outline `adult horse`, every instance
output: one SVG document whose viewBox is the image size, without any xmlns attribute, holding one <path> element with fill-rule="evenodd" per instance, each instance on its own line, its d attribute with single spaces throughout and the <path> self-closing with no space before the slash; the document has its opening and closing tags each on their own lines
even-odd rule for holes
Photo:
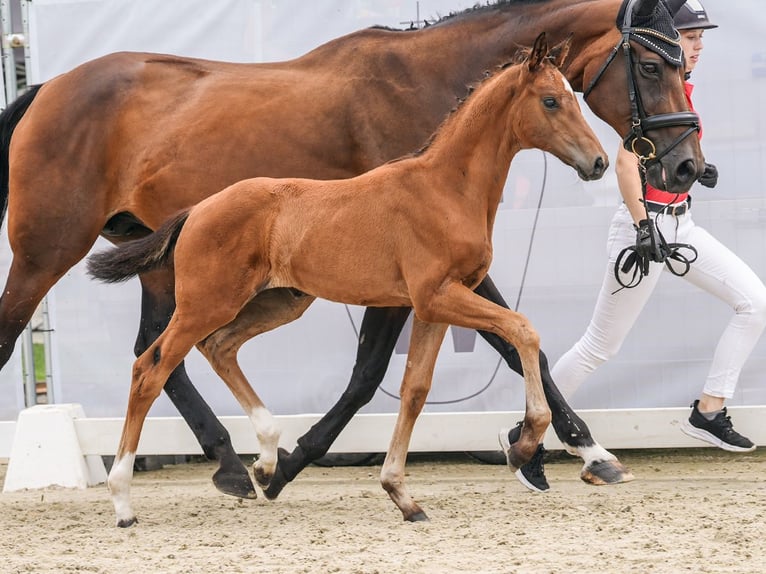
<svg viewBox="0 0 766 574">
<path fill-rule="evenodd" d="M 118 244 L 144 236 L 177 210 L 187 208 L 235 181 L 254 176 L 300 176 L 322 179 L 351 177 L 418 148 L 483 71 L 510 59 L 519 45 L 530 45 L 541 29 L 556 43 L 572 33 L 570 57 L 564 72 L 576 90 L 589 90 L 587 101 L 592 110 L 630 142 L 649 142 L 657 149 L 657 161 L 647 163 L 648 180 L 659 188 L 686 189 L 704 164 L 696 138 L 681 138 L 688 130 L 687 107 L 678 66 L 651 34 L 661 34 L 666 8 L 661 0 L 508 0 L 458 13 L 420 31 L 369 29 L 338 38 L 292 61 L 264 64 L 234 64 L 153 54 L 117 53 L 89 62 L 28 91 L 0 115 L 0 201 L 8 206 L 8 236 L 14 254 L 0 302 L 0 365 L 8 361 L 16 340 L 42 297 L 59 278 L 88 252 L 99 234 Z M 369 309 L 365 312 L 351 383 L 336 405 L 301 439 L 292 454 L 280 453 L 279 468 L 267 494 L 273 497 L 310 462 L 322 456 L 355 412 L 374 396 L 409 312 L 406 308 Z M 254 488 L 223 427 L 192 386 L 181 363 L 164 388 L 198 438 L 206 455 L 221 463 L 213 481 L 220 490 L 239 496 L 255 496 Z M 625 468 L 594 441 L 585 423 L 569 408 L 550 378 L 544 354 L 540 356 L 543 379 L 556 433 L 569 450 L 585 459 L 582 477 L 597 483 L 618 482 L 627 477 Z M 164 328 L 174 308 L 172 271 L 158 270 L 140 275 L 142 291 L 141 324 L 134 351 L 140 355 Z M 492 333 L 480 332 L 516 372 L 522 372 L 517 350 Z M 504 305 L 502 297 L 488 277 L 477 288 L 478 294 Z M 265 297 L 256 316 L 268 317 L 269 303 Z M 273 291 L 276 301 L 291 297 L 289 291 Z"/>
<path fill-rule="evenodd" d="M 152 235 L 89 257 L 88 267 L 93 277 L 118 282 L 164 265 L 175 267 L 176 308 L 167 328 L 135 362 L 123 434 L 108 481 L 120 527 L 131 526 L 136 519 L 130 503 L 129 491 L 135 455 L 146 414 L 173 370 L 196 344 L 253 421 L 262 452 L 255 466 L 255 476 L 265 489 L 276 469 L 279 432 L 270 413 L 253 390 L 236 361 L 240 346 L 255 334 L 250 314 L 260 295 L 276 288 L 292 290 L 292 300 L 275 311 L 274 326 L 296 319 L 316 296 L 347 304 L 414 308 L 415 316 L 399 414 L 380 480 L 406 520 L 416 521 L 428 518 L 404 487 L 404 469 L 411 432 L 427 396 L 439 347 L 449 324 L 490 331 L 518 349 L 525 379 L 526 407 L 522 435 L 511 447 L 510 459 L 517 467 L 530 459 L 551 420 L 539 369 L 539 339 L 531 324 L 521 315 L 473 293 L 491 264 L 493 225 L 511 162 L 517 151 L 536 147 L 552 153 L 587 180 L 601 178 L 607 166 L 605 152 L 582 115 L 573 91 L 558 69 L 566 57 L 568 44 L 549 49 L 543 32 L 522 62 L 508 67 L 486 81 L 443 123 L 423 150 L 350 179 L 331 180 L 252 178 L 232 185 L 172 219 Z"/>
</svg>

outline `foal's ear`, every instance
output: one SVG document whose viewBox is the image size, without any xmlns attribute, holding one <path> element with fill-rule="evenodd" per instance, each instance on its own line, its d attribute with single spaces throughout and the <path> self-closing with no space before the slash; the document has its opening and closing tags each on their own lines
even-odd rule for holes
<svg viewBox="0 0 766 574">
<path fill-rule="evenodd" d="M 560 69 L 566 60 L 569 52 L 572 37 L 572 33 L 566 38 L 566 39 L 550 49 L 548 56 L 555 66 Z"/>
<path fill-rule="evenodd" d="M 548 53 L 548 44 L 545 32 L 541 32 L 535 40 L 528 62 L 528 67 L 530 71 L 534 71 L 542 64 Z"/>
</svg>

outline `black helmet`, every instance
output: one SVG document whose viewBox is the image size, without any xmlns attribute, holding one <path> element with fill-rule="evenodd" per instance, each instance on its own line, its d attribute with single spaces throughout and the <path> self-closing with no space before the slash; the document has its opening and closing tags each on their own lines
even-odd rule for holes
<svg viewBox="0 0 766 574">
<path fill-rule="evenodd" d="M 710 29 L 719 27 L 715 24 L 711 23 L 703 6 L 699 0 L 686 0 L 678 9 L 674 17 L 674 24 L 677 30 L 698 29 Z M 678 1 L 671 1 L 670 4 L 678 4 Z"/>
</svg>

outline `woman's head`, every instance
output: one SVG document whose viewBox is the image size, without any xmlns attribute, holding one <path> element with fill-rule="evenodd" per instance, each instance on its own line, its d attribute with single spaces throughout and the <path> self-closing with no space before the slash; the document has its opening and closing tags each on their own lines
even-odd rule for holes
<svg viewBox="0 0 766 574">
<path fill-rule="evenodd" d="M 686 0 L 678 10 L 674 18 L 674 25 L 680 31 L 682 49 L 684 53 L 686 72 L 691 72 L 699 61 L 699 57 L 704 45 L 702 40 L 705 30 L 718 27 L 710 21 L 706 11 L 699 0 Z"/>
</svg>

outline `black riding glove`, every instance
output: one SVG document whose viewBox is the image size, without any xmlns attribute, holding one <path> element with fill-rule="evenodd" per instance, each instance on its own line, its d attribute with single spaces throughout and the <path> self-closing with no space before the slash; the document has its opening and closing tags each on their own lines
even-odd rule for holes
<svg viewBox="0 0 766 574">
<path fill-rule="evenodd" d="M 718 171 L 715 165 L 709 163 L 705 163 L 705 167 L 703 173 L 699 178 L 699 183 L 704 186 L 709 188 L 713 188 L 717 185 L 718 177 Z"/>
<path fill-rule="evenodd" d="M 661 247 L 661 241 L 653 220 L 649 219 L 644 219 L 639 222 L 638 226 L 633 226 L 636 230 L 636 245 L 635 250 L 643 276 L 648 274 L 650 261 L 657 262 L 664 262 L 665 256 Z"/>
</svg>

